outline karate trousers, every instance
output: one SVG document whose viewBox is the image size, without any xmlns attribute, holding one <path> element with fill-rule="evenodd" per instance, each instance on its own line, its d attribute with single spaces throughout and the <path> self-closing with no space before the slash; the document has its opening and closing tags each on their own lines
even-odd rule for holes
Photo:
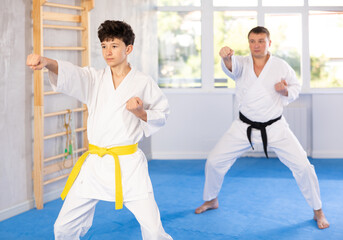
<svg viewBox="0 0 343 240">
<path fill-rule="evenodd" d="M 320 197 L 319 183 L 313 165 L 311 165 L 304 150 L 298 140 L 289 128 L 289 127 L 283 116 L 280 120 L 266 127 L 268 142 L 268 148 L 274 151 L 282 163 L 290 169 L 303 195 L 310 207 L 316 210 L 321 209 L 322 205 Z M 248 140 L 246 130 L 249 125 L 238 119 L 237 118 L 229 129 L 222 137 L 210 153 L 206 162 L 205 171 L 205 182 L 203 196 L 204 201 L 209 201 L 217 197 L 220 191 L 225 176 L 227 172 L 235 162 L 237 158 L 252 147 Z M 253 129 L 251 134 L 252 144 L 262 144 L 262 142 L 260 130 Z"/>
<path fill-rule="evenodd" d="M 84 236 L 92 225 L 96 204 L 100 201 L 96 199 L 84 198 L 79 197 L 75 192 L 76 190 L 75 185 L 77 185 L 77 181 L 76 179 L 65 200 L 54 226 L 55 240 L 78 240 L 80 236 Z M 149 198 L 124 202 L 124 204 L 134 215 L 140 224 L 143 240 L 172 240 L 172 237 L 165 232 L 161 223 L 159 210 L 154 198 L 153 192 L 147 194 Z M 113 214 L 115 214 L 115 210 L 113 204 Z M 115 235 L 112 239 L 116 239 Z"/>
</svg>

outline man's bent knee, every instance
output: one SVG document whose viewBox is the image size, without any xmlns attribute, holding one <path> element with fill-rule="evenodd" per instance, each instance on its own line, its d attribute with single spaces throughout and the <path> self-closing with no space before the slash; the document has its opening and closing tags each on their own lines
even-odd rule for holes
<svg viewBox="0 0 343 240">
<path fill-rule="evenodd" d="M 297 174 L 306 174 L 307 172 L 311 172 L 314 168 L 312 164 L 311 166 L 311 164 L 306 158 L 306 161 L 299 162 L 296 166 L 294 170 Z"/>
</svg>

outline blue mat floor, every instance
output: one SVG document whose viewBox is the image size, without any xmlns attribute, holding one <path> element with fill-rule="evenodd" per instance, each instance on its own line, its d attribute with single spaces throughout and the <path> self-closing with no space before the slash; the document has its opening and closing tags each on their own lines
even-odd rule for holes
<svg viewBox="0 0 343 240">
<path fill-rule="evenodd" d="M 343 159 L 310 159 L 316 170 L 319 180 L 324 211 L 331 225 L 329 229 L 321 230 L 317 229 L 316 222 L 312 219 L 313 213 L 301 194 L 291 173 L 278 159 L 252 158 L 240 158 L 227 174 L 219 198 L 219 208 L 199 215 L 194 214 L 195 208 L 202 204 L 202 196 L 205 160 L 159 160 L 153 160 L 149 162 L 149 170 L 154 189 L 155 197 L 159 207 L 164 228 L 175 240 L 195 240 L 264 239 L 311 240 L 315 239 L 338 240 L 343 240 Z M 43 211 L 34 209 L 4 221 L 0 222 L 0 240 L 40 240 L 53 239 L 53 225 L 63 202 L 59 199 L 45 204 Z M 114 203 L 100 202 L 96 208 L 93 226 L 82 240 L 105 240 L 109 239 L 132 240 L 141 239 L 140 227 L 132 214 L 126 209 L 114 211 Z"/>
</svg>

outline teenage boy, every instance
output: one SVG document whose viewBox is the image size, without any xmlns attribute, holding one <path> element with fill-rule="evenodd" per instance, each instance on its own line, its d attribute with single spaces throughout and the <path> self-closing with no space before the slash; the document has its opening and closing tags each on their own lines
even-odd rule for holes
<svg viewBox="0 0 343 240">
<path fill-rule="evenodd" d="M 168 240 L 172 239 L 164 230 L 161 223 L 159 210 L 154 198 L 153 190 L 148 171 L 147 160 L 144 154 L 138 147 L 138 142 L 145 134 L 146 138 L 158 130 L 165 124 L 169 111 L 168 101 L 154 80 L 136 69 L 128 63 L 127 57 L 132 52 L 135 36 L 130 25 L 124 22 L 107 20 L 98 27 L 98 36 L 101 43 L 103 56 L 108 66 L 100 71 L 90 67 L 81 68 L 65 61 L 58 61 L 34 54 L 27 56 L 27 65 L 34 70 L 48 69 L 50 82 L 54 90 L 74 97 L 87 105 L 88 113 L 87 133 L 89 141 L 89 150 L 81 156 L 71 172 L 61 196 L 65 200 L 54 226 L 55 239 L 77 239 L 86 234 L 92 224 L 96 204 L 101 200 L 115 202 L 116 209 L 120 209 L 124 205 L 134 214 L 141 227 L 142 236 L 144 240 Z"/>
</svg>

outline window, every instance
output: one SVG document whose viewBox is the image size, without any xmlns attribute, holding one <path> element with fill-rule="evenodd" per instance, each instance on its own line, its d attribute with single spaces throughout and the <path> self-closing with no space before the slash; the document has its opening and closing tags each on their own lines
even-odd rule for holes
<svg viewBox="0 0 343 240">
<path fill-rule="evenodd" d="M 253 6 L 257 6 L 258 1 L 256 0 L 222 0 L 213 0 L 213 5 L 216 6 L 220 6 L 237 7 L 244 7 Z"/>
<path fill-rule="evenodd" d="M 301 81 L 301 56 L 302 50 L 301 46 L 302 38 L 302 24 L 301 15 L 297 13 L 295 14 L 292 13 L 288 14 L 284 14 L 275 13 L 271 14 L 265 14 L 265 25 L 270 32 L 272 41 L 270 50 L 272 54 L 279 57 L 283 59 L 295 70 L 297 76 Z"/>
<path fill-rule="evenodd" d="M 265 6 L 304 6 L 304 0 L 262 0 L 262 5 Z"/>
<path fill-rule="evenodd" d="M 159 12 L 158 14 L 159 66 L 159 83 L 160 87 L 179 87 L 184 88 L 201 87 L 201 36 L 200 11 L 182 12 L 171 12 Z"/>
<path fill-rule="evenodd" d="M 160 6 L 200 6 L 201 4 L 201 0 L 157 0 L 157 5 Z"/>
<path fill-rule="evenodd" d="M 310 11 L 309 20 L 309 37 L 311 40 L 309 45 L 310 49 L 311 71 L 311 87 L 321 88 L 326 87 L 343 87 L 343 50 L 342 46 L 343 32 L 343 12 L 321 11 Z"/>
<path fill-rule="evenodd" d="M 157 0 L 159 57 L 158 62 L 159 68 L 159 86 L 166 88 L 200 88 L 206 90 L 212 90 L 216 88 L 231 88 L 235 86 L 234 82 L 224 74 L 221 68 L 221 60 L 218 53 L 223 46 L 230 46 L 237 55 L 250 55 L 247 36 L 250 29 L 258 25 L 267 27 L 271 34 L 272 44 L 270 50 L 272 54 L 281 58 L 288 62 L 295 71 L 298 77 L 302 81 L 304 91 L 313 88 L 343 88 L 343 50 L 340 43 L 343 38 L 343 0 L 337 0 Z"/>
<path fill-rule="evenodd" d="M 219 55 L 219 52 L 222 47 L 226 45 L 235 50 L 235 54 L 240 55 L 249 55 L 249 46 L 247 40 L 247 34 L 251 29 L 257 25 L 257 12 L 255 11 L 237 12 L 239 11 L 215 11 L 214 14 L 214 49 L 214 64 L 215 70 L 214 69 L 215 84 L 214 82 L 216 88 L 235 87 L 235 82 L 228 77 L 222 70 L 221 65 L 221 59 Z"/>
<path fill-rule="evenodd" d="M 309 2 L 309 6 L 343 6 L 343 4 L 342 0 L 308 0 Z"/>
</svg>

